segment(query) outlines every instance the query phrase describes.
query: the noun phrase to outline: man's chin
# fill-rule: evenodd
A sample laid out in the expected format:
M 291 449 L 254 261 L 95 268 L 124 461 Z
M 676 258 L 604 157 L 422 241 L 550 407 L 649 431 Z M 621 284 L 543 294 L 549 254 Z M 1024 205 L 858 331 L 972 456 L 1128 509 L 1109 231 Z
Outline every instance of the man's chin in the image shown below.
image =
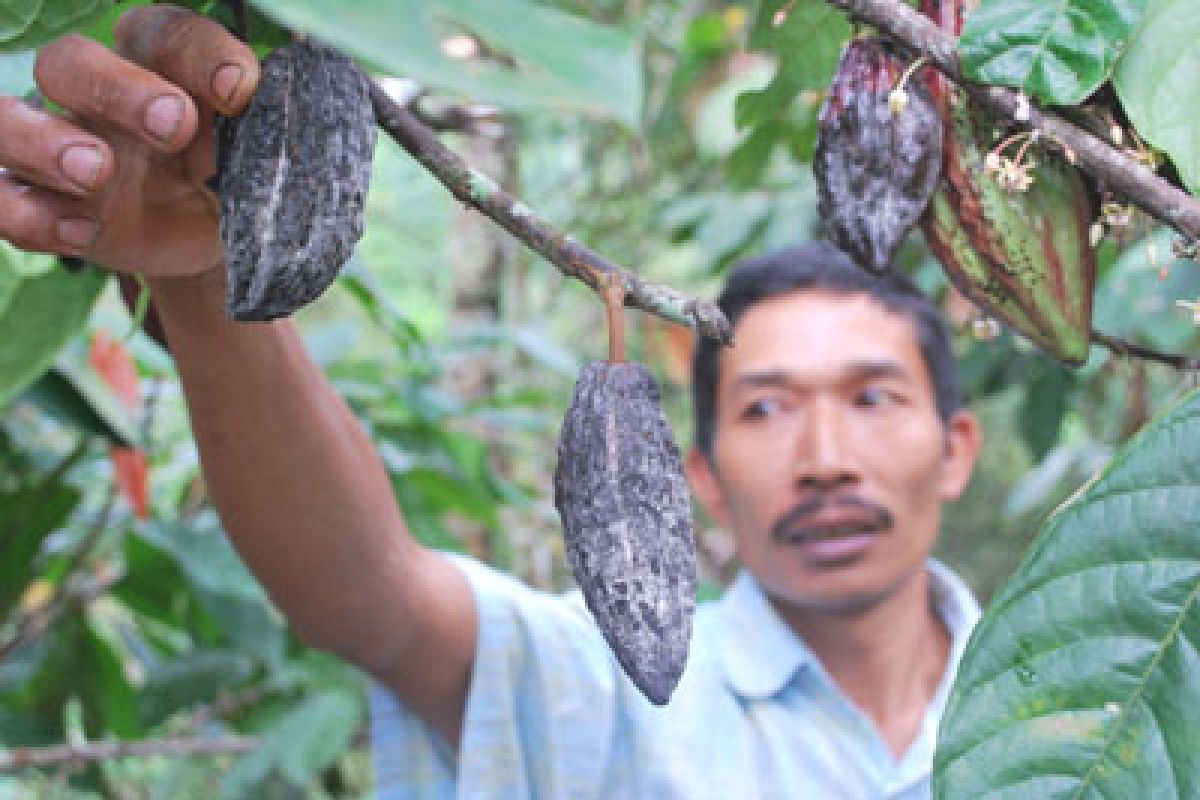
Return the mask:
M 772 602 L 779 610 L 806 613 L 817 613 L 838 616 L 855 616 L 872 610 L 884 602 L 890 595 L 891 591 L 862 589 L 840 591 L 814 592 L 811 587 L 806 587 L 805 591 L 791 591 L 784 593 L 768 592 Z

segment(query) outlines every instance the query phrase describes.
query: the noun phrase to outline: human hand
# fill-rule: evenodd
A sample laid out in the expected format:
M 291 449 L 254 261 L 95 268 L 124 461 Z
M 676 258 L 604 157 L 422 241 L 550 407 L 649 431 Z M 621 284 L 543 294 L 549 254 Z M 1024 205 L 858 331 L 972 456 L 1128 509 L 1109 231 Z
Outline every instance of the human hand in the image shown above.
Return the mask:
M 260 67 L 252 51 L 214 22 L 178 8 L 158 5 L 136 8 L 125 14 L 116 27 L 115 52 L 81 36 L 67 36 L 46 46 L 36 60 L 35 77 L 41 93 L 66 111 L 62 117 L 35 108 L 18 98 L 0 97 L 0 237 L 25 250 L 84 257 L 118 271 L 141 273 L 151 278 L 176 278 L 204 274 L 221 264 L 217 198 L 204 184 L 215 172 L 213 112 L 234 115 L 244 108 L 257 87 Z

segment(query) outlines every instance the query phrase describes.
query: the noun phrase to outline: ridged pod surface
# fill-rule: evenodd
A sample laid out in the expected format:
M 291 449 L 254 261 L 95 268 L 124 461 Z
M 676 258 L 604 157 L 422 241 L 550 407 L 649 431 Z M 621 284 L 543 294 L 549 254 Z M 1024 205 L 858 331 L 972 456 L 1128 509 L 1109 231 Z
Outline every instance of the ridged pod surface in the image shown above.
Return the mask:
M 1057 155 L 1043 154 L 1036 168 L 1032 184 L 1022 192 L 1005 188 L 987 171 L 985 161 L 995 125 L 992 119 L 939 74 L 929 80 L 945 122 L 943 177 L 920 223 L 927 242 L 953 284 L 970 300 L 1063 362 L 1077 366 L 1086 360 L 1090 345 L 1092 306 L 1096 266 L 1087 231 L 1094 216 L 1087 188 L 1077 170 Z M 950 33 L 958 34 L 963 16 L 963 0 L 923 0 L 921 10 Z
M 819 212 L 828 238 L 863 267 L 878 273 L 888 269 L 896 252 L 920 216 L 936 186 L 940 169 L 943 130 L 938 110 L 927 87 L 919 81 L 908 81 L 903 108 L 892 109 L 888 99 L 904 72 L 904 64 L 890 52 L 887 43 L 875 37 L 851 40 L 846 46 L 819 118 L 818 140 L 812 164 L 818 190 Z
M 645 366 L 629 363 L 592 362 L 583 369 L 560 434 L 554 498 L 563 524 L 567 555 L 589 608 L 625 673 L 652 703 L 663 704 L 668 700 L 686 665 L 696 594 L 696 563 L 689 493 L 679 452 L 661 409 L 659 388 Z
M 261 83 L 248 109 L 239 117 L 217 119 L 217 190 L 221 200 L 221 234 L 227 269 L 227 304 L 230 315 L 237 320 L 268 320 L 288 315 L 318 297 L 335 278 L 362 234 L 365 199 L 369 183 L 377 129 L 369 96 L 369 78 L 353 60 L 308 38 L 275 50 L 263 61 Z

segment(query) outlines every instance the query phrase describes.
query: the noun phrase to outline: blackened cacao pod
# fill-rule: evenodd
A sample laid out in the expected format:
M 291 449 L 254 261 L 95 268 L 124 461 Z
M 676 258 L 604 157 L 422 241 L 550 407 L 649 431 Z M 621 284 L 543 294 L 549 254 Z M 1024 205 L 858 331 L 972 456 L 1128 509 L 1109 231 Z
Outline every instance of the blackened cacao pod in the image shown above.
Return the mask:
M 942 123 L 927 87 L 919 81 L 908 81 L 903 104 L 894 109 L 888 99 L 904 71 L 904 66 L 880 39 L 855 39 L 847 44 L 819 117 L 818 139 L 813 162 L 821 217 L 827 237 L 862 266 L 877 273 L 887 270 L 910 229 L 915 225 L 936 186 L 941 165 Z
M 240 320 L 268 320 L 288 315 L 318 297 L 336 277 L 362 233 L 364 204 L 369 182 L 376 131 L 367 76 L 351 59 L 309 38 L 275 50 L 263 62 L 261 83 L 248 109 L 239 117 L 217 119 L 217 188 L 221 201 L 221 234 L 228 276 L 227 301 L 230 316 Z
M 1090 344 L 1092 305 L 1096 273 L 1095 253 L 1089 242 L 1089 228 L 1094 215 L 1090 196 L 1079 172 L 1063 158 L 1048 153 L 1040 156 L 1031 183 L 1022 192 L 1003 187 L 987 170 L 986 159 L 995 124 L 988 114 L 939 75 L 930 84 L 945 121 L 943 178 L 921 222 L 926 241 L 952 283 L 974 303 L 1063 362 L 1075 366 L 1087 360 Z M 963 19 L 963 0 L 923 1 L 922 10 L 947 30 L 957 36 Z
M 561 518 L 569 561 L 588 606 L 625 673 L 651 702 L 662 705 L 668 700 L 686 665 L 696 595 L 696 561 L 689 494 L 680 455 L 660 406 L 659 388 L 645 366 L 629 363 L 592 362 L 582 372 L 560 434 L 554 498 Z

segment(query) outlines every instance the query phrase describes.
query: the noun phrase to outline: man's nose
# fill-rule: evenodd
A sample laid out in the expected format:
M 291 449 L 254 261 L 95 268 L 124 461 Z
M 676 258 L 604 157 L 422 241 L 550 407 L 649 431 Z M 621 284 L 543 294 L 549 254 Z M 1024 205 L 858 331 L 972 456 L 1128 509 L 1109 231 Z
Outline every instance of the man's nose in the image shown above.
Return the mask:
M 846 417 L 836 403 L 822 399 L 813 403 L 799 437 L 795 462 L 796 480 L 800 488 L 807 490 L 826 491 L 855 485 L 862 479 L 853 457 Z M 877 446 L 886 446 L 882 441 Z

